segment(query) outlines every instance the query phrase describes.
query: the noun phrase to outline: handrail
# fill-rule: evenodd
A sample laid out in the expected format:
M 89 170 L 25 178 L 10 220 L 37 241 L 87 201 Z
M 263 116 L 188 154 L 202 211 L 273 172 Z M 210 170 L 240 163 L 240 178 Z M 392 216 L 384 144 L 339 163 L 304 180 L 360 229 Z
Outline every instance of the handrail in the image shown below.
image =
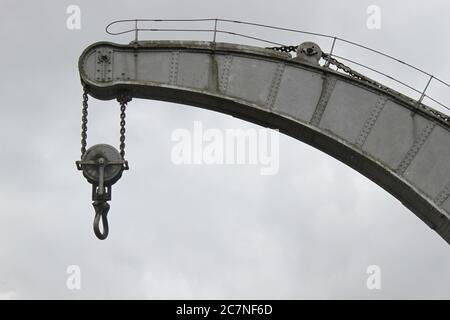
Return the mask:
M 438 82 L 446 87 L 450 88 L 450 84 L 443 80 L 419 68 L 378 50 L 366 46 L 343 38 L 331 35 L 295 29 L 280 27 L 257 23 L 237 20 L 214 18 L 205 18 L 203 19 L 128 19 L 116 20 L 108 24 L 105 29 L 108 34 L 113 35 L 121 35 L 129 33 L 135 33 L 135 42 L 139 42 L 139 32 L 189 32 L 212 33 L 212 41 L 214 45 L 217 41 L 217 34 L 226 34 L 245 38 L 279 46 L 286 46 L 285 44 L 255 36 L 231 31 L 223 27 L 226 23 L 230 24 L 239 24 L 275 30 L 291 32 L 320 37 L 332 40 L 331 49 L 328 57 L 335 57 L 349 62 L 377 73 L 407 88 L 420 95 L 416 102 L 422 105 L 422 100 L 426 98 L 444 108 L 450 111 L 450 107 L 432 97 L 427 94 L 427 90 L 433 81 Z M 427 83 L 423 90 L 418 89 L 385 73 L 363 64 L 334 54 L 333 52 L 339 42 L 355 46 L 392 60 L 410 68 L 428 77 Z M 166 22 L 172 23 L 177 22 L 206 22 L 213 23 L 212 28 L 197 29 L 181 28 L 140 28 L 140 23 L 151 22 L 157 23 Z M 125 23 L 134 23 L 134 27 L 123 31 L 115 32 L 111 31 L 112 26 Z M 222 24 L 219 29 L 219 22 Z M 329 61 L 324 65 L 328 66 Z
M 188 29 L 168 28 L 139 28 L 135 29 L 131 29 L 124 31 L 116 33 L 108 33 L 112 35 L 119 35 L 139 31 L 164 32 L 209 32 L 213 33 L 217 36 L 217 33 L 228 34 L 242 37 L 259 41 L 266 43 L 275 45 L 284 46 L 285 44 L 280 43 L 267 40 L 258 37 L 254 37 L 247 35 L 243 34 L 224 30 L 214 29 Z

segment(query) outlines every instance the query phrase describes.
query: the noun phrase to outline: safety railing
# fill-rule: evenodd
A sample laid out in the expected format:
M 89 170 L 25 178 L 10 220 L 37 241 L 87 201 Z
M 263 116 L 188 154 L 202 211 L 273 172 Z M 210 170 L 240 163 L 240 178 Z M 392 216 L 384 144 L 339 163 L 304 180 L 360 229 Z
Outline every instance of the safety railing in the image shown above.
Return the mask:
M 419 68 L 378 50 L 373 49 L 369 47 L 337 36 L 295 29 L 272 26 L 258 23 L 234 20 L 214 18 L 209 18 L 205 19 L 133 19 L 117 20 L 112 22 L 106 26 L 106 32 L 111 35 L 121 35 L 133 33 L 135 42 L 141 41 L 139 37 L 142 32 L 167 32 L 184 33 L 190 35 L 199 33 L 202 34 L 210 34 L 208 38 L 201 39 L 215 43 L 219 41 L 219 35 L 237 37 L 268 45 L 285 47 L 289 46 L 284 42 L 290 41 L 292 47 L 293 40 L 286 37 L 287 33 L 300 34 L 328 41 L 328 44 L 318 44 L 324 49 L 327 45 L 330 49 L 324 56 L 329 59 L 334 58 L 351 64 L 357 68 L 361 67 L 374 74 L 390 80 L 400 87 L 394 89 L 402 93 L 402 88 L 408 90 L 413 94 L 417 94 L 416 101 L 418 105 L 422 105 L 425 100 L 437 110 L 446 114 L 446 120 L 450 122 L 449 116 L 450 114 L 450 104 L 441 102 L 438 98 L 430 96 L 429 92 L 431 85 L 439 85 L 442 87 L 436 90 L 442 93 L 444 88 L 446 97 L 450 100 L 450 84 L 443 80 Z M 345 44 L 352 47 L 361 49 L 365 51 L 390 60 L 407 68 L 424 77 L 424 84 L 421 89 L 407 83 L 406 80 L 401 80 L 367 64 L 335 54 L 337 47 Z M 158 27 L 154 27 L 163 24 L 175 25 L 180 23 L 199 24 L 204 24 L 201 28 Z M 267 39 L 267 30 L 276 31 L 282 31 L 283 35 L 272 35 L 272 37 L 282 38 L 283 41 Z M 253 28 L 251 32 L 264 32 L 264 37 L 253 35 L 240 31 L 243 27 L 248 28 Z M 124 29 L 114 31 L 119 24 Z M 298 38 L 295 38 L 295 45 L 299 44 Z M 326 61 L 327 67 L 330 61 Z M 412 94 L 405 94 L 409 96 Z

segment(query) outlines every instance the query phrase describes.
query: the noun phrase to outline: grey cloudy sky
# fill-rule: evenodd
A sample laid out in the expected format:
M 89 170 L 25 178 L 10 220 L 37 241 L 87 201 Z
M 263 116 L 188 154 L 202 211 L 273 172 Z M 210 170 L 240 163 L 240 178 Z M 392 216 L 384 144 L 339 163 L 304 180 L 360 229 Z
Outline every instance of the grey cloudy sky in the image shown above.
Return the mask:
M 172 132 L 178 128 L 192 129 L 194 120 L 202 120 L 205 128 L 260 128 L 255 125 L 221 114 L 186 106 L 155 101 L 135 100 L 130 103 L 127 116 L 127 155 L 131 168 L 115 186 L 109 216 L 111 231 L 107 241 L 97 241 L 92 230 L 93 212 L 89 186 L 73 162 L 79 158 L 81 92 L 77 60 L 84 48 L 94 42 L 104 40 L 127 43 L 131 36 L 114 38 L 104 33 L 104 25 L 117 18 L 194 18 L 215 17 L 244 20 L 337 35 L 387 52 L 448 80 L 450 45 L 447 40 L 449 4 L 444 1 L 348 1 L 205 1 L 154 0 L 150 1 L 33 1 L 1 0 L 0 38 L 2 46 L 0 190 L 0 298 L 58 298 L 69 299 L 92 298 L 253 298 L 257 299 L 350 298 L 450 298 L 450 253 L 448 244 L 392 196 L 361 175 L 330 157 L 287 136 L 280 136 L 280 172 L 275 176 L 261 176 L 256 166 L 176 166 L 170 160 Z M 89 144 L 106 143 L 118 145 L 118 107 L 116 102 L 90 99 Z M 377 264 L 382 270 L 382 290 L 367 290 L 366 267 Z M 366 8 L 372 3 L 381 7 L 381 30 L 366 29 Z M 81 266 L 82 290 L 68 290 L 66 268 L 70 265 Z M 81 8 L 81 30 L 68 30 L 66 8 L 73 3 Z M 293 45 L 307 40 L 284 34 L 283 41 Z M 343 49 L 348 57 L 356 53 Z

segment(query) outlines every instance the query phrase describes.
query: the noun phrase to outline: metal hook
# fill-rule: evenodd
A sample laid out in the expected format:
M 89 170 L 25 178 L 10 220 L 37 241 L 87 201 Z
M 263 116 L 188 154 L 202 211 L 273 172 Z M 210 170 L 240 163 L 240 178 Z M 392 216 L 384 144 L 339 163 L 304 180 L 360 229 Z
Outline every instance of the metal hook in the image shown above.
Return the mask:
M 98 239 L 103 240 L 107 238 L 109 231 L 109 229 L 107 217 L 108 211 L 109 213 L 110 205 L 105 201 L 94 201 L 93 204 L 95 211 L 95 216 L 93 225 L 95 234 L 96 235 Z M 100 226 L 99 228 L 100 220 L 102 220 L 103 232 L 100 231 Z

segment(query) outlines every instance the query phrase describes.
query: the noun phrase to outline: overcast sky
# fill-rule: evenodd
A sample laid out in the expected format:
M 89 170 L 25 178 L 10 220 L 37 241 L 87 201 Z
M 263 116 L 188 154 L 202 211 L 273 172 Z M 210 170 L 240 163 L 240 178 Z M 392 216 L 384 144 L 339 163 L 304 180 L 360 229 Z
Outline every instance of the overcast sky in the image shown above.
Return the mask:
M 168 0 L 134 1 L 36 1 L 1 0 L 0 36 L 2 43 L 2 70 L 0 130 L 0 298 L 12 299 L 49 298 L 75 299 L 86 298 L 140 298 L 161 299 L 184 298 L 307 299 L 450 298 L 450 250 L 448 244 L 391 195 L 358 173 L 327 155 L 287 136 L 280 136 L 280 169 L 277 175 L 261 176 L 258 166 L 214 166 L 174 165 L 170 159 L 172 146 L 171 135 L 176 128 L 192 129 L 194 121 L 201 120 L 204 127 L 225 130 L 231 128 L 260 128 L 255 125 L 222 114 L 182 105 L 146 100 L 132 100 L 127 113 L 127 158 L 131 167 L 114 187 L 110 213 L 110 237 L 104 241 L 97 240 L 92 232 L 93 209 L 91 205 L 90 186 L 75 167 L 80 147 L 81 88 L 76 61 L 84 48 L 94 42 L 104 40 L 128 44 L 132 35 L 116 38 L 105 34 L 104 27 L 112 20 L 130 18 L 196 18 L 215 17 L 244 20 L 337 35 L 378 49 L 412 63 L 448 81 L 450 72 L 448 32 L 450 21 L 447 17 L 450 5 L 444 1 L 364 1 L 273 1 L 212 0 L 182 1 Z M 116 102 L 90 99 L 89 144 L 102 143 L 118 144 L 118 107 Z M 67 8 L 72 3 L 81 8 L 81 30 L 70 30 L 66 28 Z M 366 269 L 370 264 L 381 267 L 381 290 L 368 290 Z M 373 4 L 381 8 L 381 30 L 368 30 L 366 8 Z M 81 290 L 68 290 L 66 268 L 75 264 L 81 269 Z M 283 34 L 283 42 L 297 44 L 309 39 Z M 342 48 L 347 57 L 358 54 Z M 369 63 L 370 57 L 352 56 Z M 395 68 L 384 71 L 395 73 Z

